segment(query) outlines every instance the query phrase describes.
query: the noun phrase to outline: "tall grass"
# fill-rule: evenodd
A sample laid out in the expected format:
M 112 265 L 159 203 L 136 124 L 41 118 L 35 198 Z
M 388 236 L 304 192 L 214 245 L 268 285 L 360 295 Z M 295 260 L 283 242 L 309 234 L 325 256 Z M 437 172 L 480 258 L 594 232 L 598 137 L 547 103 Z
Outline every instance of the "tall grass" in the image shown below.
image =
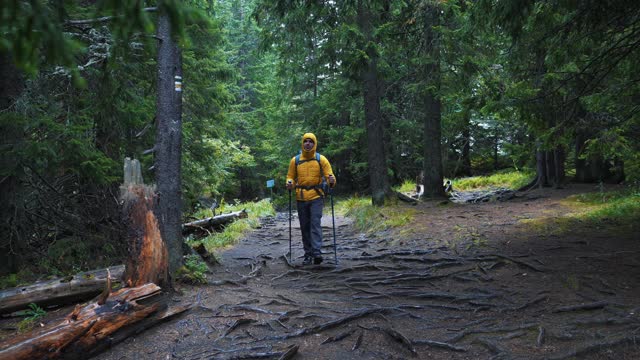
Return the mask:
M 376 232 L 405 225 L 411 222 L 415 214 L 415 210 L 400 206 L 394 206 L 376 207 L 372 205 L 370 198 L 356 197 L 352 197 L 336 204 L 337 212 L 354 220 L 354 228 L 359 231 L 369 233 Z
M 568 214 L 561 217 L 544 218 L 525 220 L 521 221 L 538 231 L 555 235 L 559 235 L 589 226 L 600 227 L 606 227 L 619 230 L 636 232 L 640 226 L 640 191 L 625 190 L 624 191 L 604 192 L 605 191 L 568 196 L 562 203 L 573 210 Z
M 507 172 L 501 172 L 487 176 L 480 176 L 452 179 L 452 185 L 454 190 L 461 191 L 479 190 L 491 188 L 500 188 L 517 189 L 526 185 L 532 180 L 535 175 L 533 172 L 521 171 L 509 171 Z M 415 191 L 416 183 L 411 180 L 405 180 L 400 186 L 395 188 L 395 190 L 404 193 L 410 193 Z
M 262 217 L 275 215 L 275 211 L 270 201 L 266 199 L 258 202 L 253 202 L 241 203 L 236 205 L 222 204 L 216 214 L 238 211 L 243 209 L 247 211 L 248 217 L 244 219 L 239 219 L 226 226 L 222 232 L 212 234 L 204 238 L 188 242 L 193 246 L 202 243 L 209 252 L 235 244 L 241 238 L 248 232 L 260 225 L 259 219 Z M 209 209 L 202 209 L 195 214 L 195 217 L 202 218 L 211 217 L 213 212 Z
M 640 191 L 626 190 L 627 191 L 600 192 L 581 194 L 568 197 L 565 203 L 578 209 L 576 217 L 589 221 L 598 223 L 605 222 L 614 222 L 622 224 L 640 224 Z
M 535 174 L 531 172 L 519 171 L 512 171 L 508 172 L 502 172 L 490 175 L 491 176 L 479 176 L 455 179 L 451 182 L 454 190 L 461 191 L 478 190 L 492 188 L 499 188 L 518 189 L 528 184 L 533 178 Z

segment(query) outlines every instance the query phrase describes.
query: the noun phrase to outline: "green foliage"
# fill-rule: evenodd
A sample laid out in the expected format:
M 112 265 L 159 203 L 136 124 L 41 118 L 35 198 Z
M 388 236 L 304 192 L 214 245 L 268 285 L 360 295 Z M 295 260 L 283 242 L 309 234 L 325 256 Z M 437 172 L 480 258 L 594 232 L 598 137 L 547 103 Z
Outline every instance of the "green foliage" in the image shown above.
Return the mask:
M 3 289 L 12 287 L 16 287 L 18 284 L 18 275 L 14 273 L 13 273 L 6 276 L 0 277 L 0 289 Z
M 17 324 L 18 332 L 23 333 L 31 330 L 36 324 L 40 318 L 46 316 L 46 311 L 34 303 L 30 303 L 27 310 L 22 311 L 22 315 L 27 316 Z
M 27 305 L 29 309 L 24 312 L 26 316 L 25 320 L 36 320 L 46 315 L 46 311 L 34 303 L 31 303 Z
M 185 283 L 196 284 L 207 284 L 206 273 L 208 272 L 208 268 L 206 264 L 201 260 L 200 256 L 196 255 L 188 255 L 185 259 L 184 265 L 178 269 L 176 274 L 177 280 Z
M 416 188 L 416 185 L 415 181 L 409 180 L 404 180 L 400 186 L 396 188 L 396 192 L 397 191 L 404 193 L 408 193 L 415 192 Z

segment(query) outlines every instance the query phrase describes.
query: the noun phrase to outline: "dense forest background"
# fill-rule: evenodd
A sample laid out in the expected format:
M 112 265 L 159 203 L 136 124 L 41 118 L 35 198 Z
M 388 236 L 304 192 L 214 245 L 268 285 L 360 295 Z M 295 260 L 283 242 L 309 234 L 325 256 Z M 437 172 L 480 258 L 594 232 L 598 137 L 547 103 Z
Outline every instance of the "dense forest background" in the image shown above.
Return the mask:
M 183 83 L 182 108 L 182 211 L 189 215 L 203 197 L 227 201 L 250 200 L 268 195 L 265 180 L 276 179 L 276 194 L 281 193 L 288 161 L 299 149 L 303 132 L 314 132 L 319 140 L 319 151 L 331 160 L 342 194 L 371 194 L 373 203 L 381 206 L 393 187 L 422 174 L 428 196 L 443 196 L 442 180 L 515 168 L 536 174 L 532 186 L 561 186 L 568 181 L 637 183 L 640 179 L 640 76 L 640 2 L 633 0 L 507 0 L 303 1 L 275 0 L 49 1 L 4 1 L 0 6 L 0 167 L 1 205 L 0 273 L 15 273 L 28 264 L 43 273 L 61 273 L 96 266 L 125 254 L 119 196 L 124 157 L 140 159 L 146 183 L 154 182 L 158 123 L 158 18 L 168 17 L 180 50 Z

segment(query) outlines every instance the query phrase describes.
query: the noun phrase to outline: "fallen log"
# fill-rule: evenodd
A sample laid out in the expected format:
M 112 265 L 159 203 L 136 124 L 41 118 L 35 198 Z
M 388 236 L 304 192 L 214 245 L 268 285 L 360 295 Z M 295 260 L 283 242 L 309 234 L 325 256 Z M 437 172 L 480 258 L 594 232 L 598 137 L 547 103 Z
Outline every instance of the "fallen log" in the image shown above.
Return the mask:
M 29 333 L 18 336 L 0 344 L 0 359 L 52 359 L 56 358 L 71 359 L 83 359 L 95 354 L 135 333 L 139 332 L 171 317 L 187 310 L 190 306 L 180 306 L 168 308 L 165 300 L 159 295 L 161 289 L 157 285 L 150 283 L 134 288 L 124 288 L 115 292 L 102 304 L 95 300 L 84 307 L 78 306 L 65 318 Z M 143 299 L 149 304 L 139 304 Z M 155 299 L 145 300 L 156 296 Z
M 247 218 L 248 216 L 247 212 L 243 208 L 243 210 L 238 211 L 198 220 L 192 222 L 186 223 L 182 225 L 183 234 L 187 234 L 192 233 L 199 230 L 208 229 L 215 229 L 241 218 Z
M 6 289 L 0 291 L 0 314 L 8 313 L 27 308 L 28 304 L 34 303 L 42 307 L 54 305 L 64 305 L 83 301 L 90 299 L 98 294 L 104 289 L 107 278 L 107 268 L 81 273 L 68 277 L 45 281 L 37 282 L 30 285 Z M 124 265 L 120 265 L 109 268 L 111 275 L 111 279 L 119 282 L 124 272 Z

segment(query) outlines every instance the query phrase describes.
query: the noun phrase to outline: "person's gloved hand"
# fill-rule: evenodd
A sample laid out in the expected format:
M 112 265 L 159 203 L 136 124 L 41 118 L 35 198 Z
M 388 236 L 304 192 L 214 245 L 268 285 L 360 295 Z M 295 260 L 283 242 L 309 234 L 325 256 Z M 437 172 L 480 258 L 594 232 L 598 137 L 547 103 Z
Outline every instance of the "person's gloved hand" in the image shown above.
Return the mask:
M 335 177 L 333 175 L 329 175 L 328 178 L 328 182 L 331 186 L 335 185 L 336 181 Z
M 292 190 L 294 186 L 293 187 L 293 182 L 290 180 L 289 179 L 286 183 L 286 187 L 288 190 Z

